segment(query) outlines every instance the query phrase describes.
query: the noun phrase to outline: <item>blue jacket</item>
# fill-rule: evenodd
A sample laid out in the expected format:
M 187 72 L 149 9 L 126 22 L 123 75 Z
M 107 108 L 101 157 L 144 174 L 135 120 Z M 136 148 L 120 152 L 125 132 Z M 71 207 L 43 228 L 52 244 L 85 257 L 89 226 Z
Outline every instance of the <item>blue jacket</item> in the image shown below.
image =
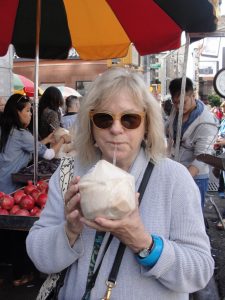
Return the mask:
M 34 151 L 34 138 L 32 134 L 27 130 L 23 129 L 19 130 L 17 129 L 13 129 L 10 134 L 4 151 L 0 153 L 0 190 L 8 194 L 11 193 L 22 186 L 17 183 L 13 183 L 11 177 L 11 173 L 17 173 L 21 168 L 26 167 L 32 158 L 32 155 Z M 41 158 L 44 154 L 47 148 L 44 144 L 39 143 L 39 155 Z

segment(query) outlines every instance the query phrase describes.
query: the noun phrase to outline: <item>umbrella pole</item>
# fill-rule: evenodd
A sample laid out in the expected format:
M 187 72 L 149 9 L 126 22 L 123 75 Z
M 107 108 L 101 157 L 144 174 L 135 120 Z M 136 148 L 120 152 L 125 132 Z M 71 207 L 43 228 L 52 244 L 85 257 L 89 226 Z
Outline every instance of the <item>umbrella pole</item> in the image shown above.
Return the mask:
M 188 33 L 186 33 L 186 40 L 184 57 L 184 61 L 182 75 L 182 81 L 181 90 L 180 101 L 178 119 L 177 128 L 176 141 L 175 150 L 175 154 L 174 159 L 179 162 L 180 158 L 179 157 L 179 153 L 181 138 L 181 132 L 183 115 L 184 99 L 185 95 L 186 79 L 187 62 L 188 58 L 188 52 L 190 44 L 190 37 Z
M 41 13 L 41 0 L 37 0 L 37 4 L 36 25 L 36 37 L 35 58 L 35 71 L 34 92 L 34 100 L 33 123 L 34 143 L 34 176 L 33 181 L 34 179 L 34 184 L 36 184 L 38 179 L 38 101 L 38 92 L 39 64 L 39 54 L 40 34 Z

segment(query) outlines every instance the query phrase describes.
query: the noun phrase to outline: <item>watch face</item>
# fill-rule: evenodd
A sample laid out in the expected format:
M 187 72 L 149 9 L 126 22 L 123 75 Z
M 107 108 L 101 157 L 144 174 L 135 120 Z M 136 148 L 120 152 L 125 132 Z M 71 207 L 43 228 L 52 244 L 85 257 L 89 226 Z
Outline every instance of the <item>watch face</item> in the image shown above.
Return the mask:
M 218 95 L 224 98 L 225 98 L 225 68 L 220 70 L 219 70 L 215 76 L 213 81 L 213 85 L 215 90 Z
M 138 254 L 139 257 L 144 258 L 148 256 L 150 251 L 149 248 L 148 248 L 141 250 Z

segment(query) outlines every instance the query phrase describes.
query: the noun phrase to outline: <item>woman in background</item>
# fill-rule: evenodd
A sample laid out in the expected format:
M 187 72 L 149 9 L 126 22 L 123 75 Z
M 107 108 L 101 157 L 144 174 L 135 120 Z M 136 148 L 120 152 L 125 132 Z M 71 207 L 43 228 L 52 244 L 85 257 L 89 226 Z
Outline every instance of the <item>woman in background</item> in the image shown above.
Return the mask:
M 57 87 L 51 86 L 44 91 L 44 92 L 39 101 L 38 118 L 39 129 L 39 133 L 40 139 L 44 139 L 45 138 L 56 129 L 61 126 L 61 111 L 62 103 L 64 103 L 64 100 L 61 92 Z
M 0 191 L 9 194 L 21 187 L 21 184 L 13 182 L 11 176 L 13 173 L 17 173 L 22 168 L 27 166 L 31 160 L 34 150 L 34 138 L 27 128 L 31 120 L 31 102 L 29 98 L 20 94 L 13 94 L 8 100 L 5 106 L 4 111 L 1 117 L 0 126 L 0 168 L 1 172 L 0 181 Z M 46 148 L 47 143 L 55 142 L 52 132 L 38 143 L 38 152 L 39 156 L 45 159 L 50 160 L 54 158 L 56 153 L 58 152 L 63 143 L 69 142 L 69 136 L 66 135 L 61 138 L 58 143 L 54 143 L 51 149 Z
M 18 172 L 21 168 L 26 167 L 31 160 L 34 149 L 34 138 L 27 128 L 31 120 L 31 102 L 29 98 L 20 94 L 13 94 L 8 100 L 5 106 L 0 122 L 0 191 L 1 191 L 7 194 L 11 193 L 22 186 L 22 184 L 12 182 L 11 174 Z M 28 232 L 18 231 L 10 231 L 1 230 L 0 234 L 2 241 L 6 241 L 0 248 L 0 261 L 5 262 L 7 261 L 12 263 L 13 271 L 13 286 L 19 286 L 25 284 L 33 280 L 33 274 L 36 270 L 26 253 L 25 240 Z M 54 145 L 51 149 L 48 149 L 45 144 L 52 142 L 54 139 L 52 133 L 38 143 L 38 152 L 39 156 L 49 160 L 54 158 L 63 143 L 68 141 L 68 137 L 66 136 L 61 137 L 60 141 Z

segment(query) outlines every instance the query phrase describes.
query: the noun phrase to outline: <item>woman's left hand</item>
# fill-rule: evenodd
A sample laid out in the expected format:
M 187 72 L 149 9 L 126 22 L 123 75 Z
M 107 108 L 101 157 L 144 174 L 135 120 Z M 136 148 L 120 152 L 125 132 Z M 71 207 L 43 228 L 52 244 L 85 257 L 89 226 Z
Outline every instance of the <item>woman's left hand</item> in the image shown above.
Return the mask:
M 136 199 L 137 204 L 135 210 L 130 213 L 126 215 L 120 220 L 111 220 L 100 217 L 98 217 L 93 221 L 88 220 L 82 217 L 80 221 L 88 226 L 99 231 L 103 231 L 112 233 L 115 236 L 122 242 L 129 247 L 132 251 L 136 253 L 145 248 L 148 248 L 152 243 L 152 239 L 150 234 L 145 231 L 144 225 L 140 217 L 138 206 L 138 199 L 139 195 L 137 193 Z

